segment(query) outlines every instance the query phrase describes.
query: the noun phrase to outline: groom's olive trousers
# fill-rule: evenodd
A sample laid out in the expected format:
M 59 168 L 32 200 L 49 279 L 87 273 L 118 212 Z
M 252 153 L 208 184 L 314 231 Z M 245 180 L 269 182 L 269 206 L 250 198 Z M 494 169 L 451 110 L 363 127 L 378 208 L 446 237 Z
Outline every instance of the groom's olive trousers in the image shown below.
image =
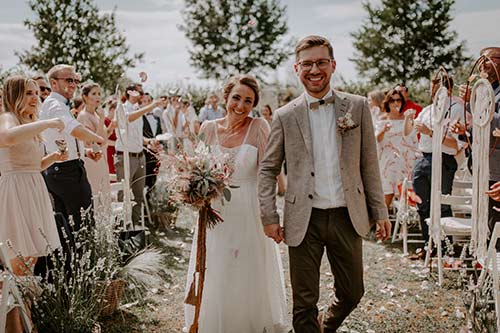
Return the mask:
M 364 293 L 363 278 L 362 249 L 362 239 L 356 232 L 351 221 L 346 207 L 322 210 L 313 208 L 305 238 L 298 247 L 289 247 L 290 269 L 293 297 L 293 326 L 296 333 L 320 333 L 317 304 L 319 297 L 320 266 L 325 248 L 334 279 L 335 296 L 324 317 L 324 333 L 335 332 L 344 320 L 357 305 Z

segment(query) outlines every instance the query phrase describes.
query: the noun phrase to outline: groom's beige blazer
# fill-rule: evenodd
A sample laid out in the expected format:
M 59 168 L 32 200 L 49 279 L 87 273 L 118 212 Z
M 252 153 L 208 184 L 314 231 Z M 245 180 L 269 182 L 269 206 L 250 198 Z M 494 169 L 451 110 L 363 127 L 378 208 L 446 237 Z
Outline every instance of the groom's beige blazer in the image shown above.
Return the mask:
M 280 223 L 276 207 L 276 177 L 280 172 L 285 159 L 287 168 L 287 189 L 285 195 L 284 220 L 283 222 L 285 243 L 290 246 L 299 246 L 307 230 L 311 214 L 314 191 L 314 164 L 311 131 L 316 130 L 311 128 L 308 114 L 309 110 L 306 104 L 305 94 L 302 95 L 276 111 L 271 126 L 271 131 L 265 153 L 260 164 L 258 189 L 261 218 L 263 225 Z M 360 96 L 334 91 L 334 108 L 337 120 L 350 112 L 357 127 L 341 133 L 337 131 L 338 154 L 342 184 L 348 211 L 353 225 L 359 236 L 366 236 L 375 220 L 386 219 L 388 215 L 384 200 L 380 177 L 375 139 L 371 116 L 366 99 Z

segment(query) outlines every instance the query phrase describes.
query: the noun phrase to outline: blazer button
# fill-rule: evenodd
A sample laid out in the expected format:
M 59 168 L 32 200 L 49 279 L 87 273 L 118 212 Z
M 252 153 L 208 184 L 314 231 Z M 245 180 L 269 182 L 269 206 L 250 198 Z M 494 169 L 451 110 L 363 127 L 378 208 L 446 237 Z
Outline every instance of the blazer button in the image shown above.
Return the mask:
M 313 172 L 311 172 L 311 176 L 314 177 L 315 175 L 315 173 Z
M 311 199 L 313 199 L 313 195 L 311 194 L 310 194 L 307 196 Z

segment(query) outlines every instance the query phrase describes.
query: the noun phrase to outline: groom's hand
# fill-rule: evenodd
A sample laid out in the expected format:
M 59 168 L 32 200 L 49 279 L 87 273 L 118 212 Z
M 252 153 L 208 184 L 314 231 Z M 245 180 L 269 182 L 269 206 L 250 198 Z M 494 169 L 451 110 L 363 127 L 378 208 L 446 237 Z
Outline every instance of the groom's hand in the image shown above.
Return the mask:
M 280 225 L 281 224 L 272 224 L 264 226 L 264 232 L 267 237 L 271 238 L 278 244 L 282 241 L 284 240 L 283 233 L 283 231 Z
M 391 227 L 392 227 L 390 222 L 387 218 L 383 220 L 378 220 L 376 223 L 376 233 L 375 235 L 377 240 L 383 241 L 387 240 L 390 236 L 391 232 Z

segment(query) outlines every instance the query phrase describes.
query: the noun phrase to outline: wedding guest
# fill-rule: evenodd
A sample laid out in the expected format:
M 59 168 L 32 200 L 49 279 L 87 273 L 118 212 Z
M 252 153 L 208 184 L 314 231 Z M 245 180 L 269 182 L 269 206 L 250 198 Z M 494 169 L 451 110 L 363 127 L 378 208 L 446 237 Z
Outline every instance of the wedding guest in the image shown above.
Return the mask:
M 433 133 L 431 121 L 434 107 L 432 104 L 425 107 L 410 125 L 420 134 L 420 140 L 418 146 L 418 150 L 422 153 L 422 157 L 417 160 L 413 172 L 413 186 L 415 193 L 421 200 L 417 205 L 423 237 L 427 244 L 429 237 L 428 224 L 424 221 L 430 216 L 432 173 L 432 141 Z M 441 194 L 451 194 L 454 176 L 458 166 L 455 156 L 461 148 L 463 144 L 458 139 L 458 135 L 448 129 L 448 124 L 456 122 L 463 121 L 463 104 L 459 98 L 453 96 L 451 103 L 447 100 L 447 108 L 449 111 L 449 119 L 443 127 L 442 152 L 442 179 Z M 431 81 L 431 99 L 434 100 L 436 93 L 440 86 L 440 78 L 434 77 Z M 450 205 L 441 205 L 441 217 L 447 217 L 452 216 L 452 211 Z M 443 80 L 443 86 L 448 89 L 448 95 L 451 96 L 453 85 L 453 79 Z M 410 259 L 424 259 L 426 254 L 425 250 L 410 256 Z
M 146 166 L 145 157 L 143 151 L 144 146 L 149 146 L 153 149 L 159 149 L 157 141 L 153 139 L 146 139 L 143 135 L 143 115 L 151 111 L 156 107 L 163 104 L 164 100 L 156 100 L 152 103 L 142 108 L 139 107 L 139 102 L 144 94 L 142 85 L 138 84 L 132 84 L 126 88 L 125 95 L 126 102 L 124 104 L 125 112 L 128 122 L 128 141 L 124 142 L 118 131 L 115 147 L 116 152 L 115 159 L 115 168 L 118 182 L 124 178 L 124 161 L 123 157 L 125 145 L 127 146 L 129 154 L 130 183 L 136 205 L 133 206 L 132 213 L 132 219 L 135 224 L 140 221 L 143 202 L 143 193 L 145 186 L 145 176 Z M 123 200 L 123 193 L 119 192 L 119 200 Z
M 282 196 L 285 192 L 285 174 L 283 169 L 278 176 L 277 185 L 278 191 L 278 195 Z M 271 125 L 273 114 L 272 108 L 269 104 L 265 104 L 262 110 L 262 118 L 266 120 L 267 121 L 269 125 Z
M 499 205 L 494 201 L 498 201 L 500 174 L 500 149 L 499 138 L 493 135 L 494 131 L 500 128 L 500 82 L 497 73 L 500 73 L 500 47 L 486 47 L 481 50 L 479 54 L 489 57 L 480 63 L 479 68 L 481 75 L 487 78 L 491 85 L 495 95 L 495 111 L 490 125 L 491 131 L 490 139 L 489 171 L 490 169 L 489 180 L 490 190 L 486 193 L 490 196 L 488 208 L 488 220 L 490 233 L 492 232 L 496 223 L 500 221 L 500 212 L 493 208 Z M 468 129 L 465 128 L 464 122 L 456 122 L 450 127 L 453 132 L 459 134 L 464 134 Z M 470 100 L 470 94 L 465 95 L 465 86 L 460 86 L 460 94 L 463 100 L 468 104 Z M 500 250 L 500 241 L 496 244 L 497 250 Z M 467 108 L 471 109 L 469 103 Z M 469 126 L 472 121 L 468 121 Z
M 180 96 L 175 95 L 169 98 L 170 103 L 163 114 L 164 121 L 166 125 L 166 133 L 170 133 L 172 136 L 168 143 L 168 148 L 169 152 L 174 153 L 178 148 L 182 148 L 182 146 L 184 135 L 184 125 L 185 121 L 184 116 L 182 112 L 182 104 Z
M 33 268 L 38 258 L 48 255 L 50 249 L 56 249 L 60 247 L 60 243 L 49 195 L 42 176 L 41 171 L 56 161 L 63 161 L 68 157 L 66 152 L 57 152 L 44 156 L 43 145 L 40 133 L 49 127 L 61 131 L 64 127 L 63 122 L 57 118 L 41 121 L 37 120 L 39 103 L 38 86 L 35 80 L 20 76 L 12 76 L 7 78 L 1 94 L 4 98 L 5 112 L 0 113 L 0 182 L 0 242 L 5 243 L 10 242 L 12 249 L 9 247 L 7 255 L 15 275 L 19 276 L 32 275 Z M 8 332 L 24 332 L 18 311 L 10 311 L 7 317 L 7 321 L 0 324 L 6 326 Z
M 83 109 L 85 105 L 81 96 L 77 96 L 74 98 L 73 99 L 71 104 L 72 106 L 70 111 L 74 118 L 77 118 L 79 114 Z
M 183 132 L 184 130 L 183 147 L 184 150 L 193 150 L 196 142 L 196 138 L 199 132 L 200 128 L 200 123 L 197 116 L 195 111 L 187 97 L 184 97 L 181 101 L 182 102 L 181 111 L 184 119 Z
M 56 117 L 60 118 L 64 124 L 64 131 L 49 129 L 44 132 L 43 138 L 47 152 L 52 153 L 59 151 L 62 143 L 68 150 L 68 161 L 55 163 L 44 171 L 44 177 L 45 181 L 54 201 L 54 210 L 60 213 L 67 219 L 72 216 L 76 230 L 80 229 L 82 223 L 81 214 L 81 209 L 87 210 L 90 206 L 92 193 L 83 161 L 84 156 L 90 157 L 95 156 L 91 150 L 86 151 L 81 141 L 96 143 L 101 145 L 105 143 L 105 139 L 89 130 L 75 119 L 69 108 L 70 101 L 73 96 L 79 82 L 76 77 L 75 66 L 60 64 L 52 67 L 48 73 L 48 77 L 52 91 L 43 103 L 40 114 L 40 119 L 50 119 Z
M 156 152 L 151 150 L 151 147 L 145 146 L 144 150 L 146 166 L 145 175 L 146 175 L 145 184 L 148 189 L 148 198 L 150 190 L 155 186 L 158 170 L 159 159 Z M 143 117 L 143 134 L 144 138 L 156 140 L 155 139 L 157 135 L 161 134 L 161 122 L 160 118 L 153 113 L 154 109 L 145 114 Z M 152 96 L 148 93 L 146 93 L 143 98 L 143 102 L 142 106 L 146 106 L 152 104 L 153 102 Z
M 262 109 L 262 118 L 264 118 L 270 125 L 272 121 L 272 119 L 273 114 L 271 106 L 268 104 L 266 104 Z
M 56 162 L 66 160 L 68 156 L 67 152 L 56 151 L 45 156 L 41 136 L 42 131 L 50 128 L 59 131 L 64 129 L 64 123 L 60 119 L 54 118 L 43 120 L 38 120 L 38 110 L 39 104 L 38 87 L 36 82 L 23 76 L 12 76 L 6 79 L 3 91 L 5 112 L 0 114 L 0 171 L 2 175 L 0 179 L 0 242 L 6 243 L 9 239 L 13 250 L 9 250 L 8 255 L 16 275 L 26 275 L 33 266 L 27 267 L 25 263 L 35 264 L 37 257 L 48 255 L 48 244 L 53 249 L 58 248 L 60 244 L 48 191 L 40 172 Z M 24 259 L 19 259 L 16 252 L 20 253 Z M 35 259 L 30 263 L 29 258 Z
M 293 324 L 295 332 L 319 333 L 322 329 L 326 333 L 336 332 L 348 315 L 354 310 L 364 293 L 362 251 L 362 236 L 367 235 L 374 221 L 376 225 L 376 237 L 383 241 L 389 237 L 391 228 L 381 186 L 375 139 L 370 112 L 365 98 L 333 90 L 330 85 L 332 75 L 336 68 L 332 45 L 326 38 L 319 36 L 307 36 L 299 41 L 295 49 L 295 71 L 305 89 L 304 93 L 274 113 L 268 144 L 259 168 L 258 190 L 261 216 L 265 234 L 279 243 L 284 240 L 288 246 L 293 300 Z M 321 262 L 325 249 L 334 279 L 334 289 L 333 302 L 318 321 L 318 306 Z M 286 160 L 288 181 L 283 215 L 284 229 L 280 225 L 280 216 L 277 211 L 276 200 L 276 177 L 280 173 L 284 159 Z
M 153 114 L 154 115 L 160 119 L 161 129 L 161 133 L 166 133 L 167 129 L 166 123 L 164 118 L 163 115 L 166 109 L 168 108 L 169 104 L 169 99 L 167 95 L 162 95 L 158 98 L 165 101 L 162 105 L 155 107 L 152 112 Z
M 224 222 L 207 231 L 206 246 L 207 267 L 203 295 L 203 304 L 209 306 L 202 306 L 199 321 L 200 333 L 225 332 L 270 332 L 281 333 L 288 332 L 286 316 L 287 311 L 280 253 L 276 244 L 264 236 L 258 214 L 257 189 L 257 172 L 268 138 L 269 126 L 264 119 L 248 117 L 251 111 L 259 102 L 259 87 L 255 78 L 247 75 L 231 77 L 224 88 L 224 97 L 227 107 L 227 115 L 223 118 L 203 123 L 200 132 L 206 136 L 206 142 L 215 150 L 230 154 L 235 162 L 231 182 L 239 187 L 231 190 L 232 196 L 231 201 L 222 204 L 218 201 L 214 202 L 214 207 L 220 214 Z M 189 265 L 186 295 L 189 292 L 196 263 L 197 242 L 193 241 Z M 192 305 L 185 305 L 186 326 L 189 328 L 193 321 L 194 309 Z M 195 230 L 195 240 L 199 230 Z
M 412 127 L 407 133 L 404 133 L 405 126 L 412 126 L 407 123 L 414 117 L 415 112 L 408 111 L 403 113 L 405 102 L 404 95 L 398 90 L 392 89 L 386 94 L 382 104 L 382 109 L 386 116 L 376 121 L 375 126 L 375 132 L 379 153 L 378 157 L 381 175 L 382 187 L 384 193 L 386 206 L 389 208 L 396 193 L 398 193 L 398 185 L 402 182 L 404 178 L 411 179 L 412 170 L 415 164 L 418 140 L 415 132 Z
M 105 119 L 104 110 L 100 107 L 101 101 L 101 88 L 97 83 L 89 82 L 84 84 L 81 90 L 84 107 L 76 119 L 88 129 L 104 139 L 108 137 L 107 129 L 105 125 Z M 109 172 L 107 164 L 103 151 L 107 150 L 105 145 L 99 147 L 94 145 L 90 142 L 85 142 L 85 147 L 92 151 L 84 157 L 85 168 L 87 172 L 87 176 L 94 196 L 100 193 L 106 195 L 110 193 L 110 185 Z
M 403 113 L 407 111 L 412 109 L 415 110 L 415 117 L 419 117 L 418 116 L 422 110 L 422 106 L 416 103 L 409 98 L 409 90 L 407 86 L 403 83 L 401 83 L 396 86 L 396 90 L 400 91 L 403 95 L 406 101 L 405 106 L 403 110 Z
M 117 102 L 111 99 L 106 102 L 107 114 L 106 119 L 105 117 L 104 123 L 107 129 L 107 149 L 106 151 L 107 155 L 107 159 L 108 169 L 110 174 L 116 174 L 114 165 L 115 145 L 117 139 L 115 129 L 116 129 L 115 112 L 117 106 Z
M 215 92 L 208 93 L 208 95 L 205 102 L 205 106 L 201 109 L 199 114 L 199 118 L 200 124 L 207 120 L 213 120 L 222 118 L 226 115 L 226 111 L 218 105 L 219 98 Z
M 192 136 L 197 135 L 200 129 L 200 122 L 195 110 L 191 104 L 190 100 L 186 96 L 181 99 L 182 104 L 181 109 L 184 119 L 184 131 L 189 135 L 187 136 Z
M 39 96 L 42 103 L 43 103 L 45 99 L 49 96 L 51 92 L 51 87 L 50 89 L 49 85 L 46 80 L 44 75 L 37 75 L 33 77 L 33 80 L 35 80 L 40 90 L 40 92 Z
M 374 124 L 384 115 L 383 108 L 382 104 L 386 95 L 380 90 L 372 90 L 374 91 L 370 91 L 367 95 L 367 99 Z

